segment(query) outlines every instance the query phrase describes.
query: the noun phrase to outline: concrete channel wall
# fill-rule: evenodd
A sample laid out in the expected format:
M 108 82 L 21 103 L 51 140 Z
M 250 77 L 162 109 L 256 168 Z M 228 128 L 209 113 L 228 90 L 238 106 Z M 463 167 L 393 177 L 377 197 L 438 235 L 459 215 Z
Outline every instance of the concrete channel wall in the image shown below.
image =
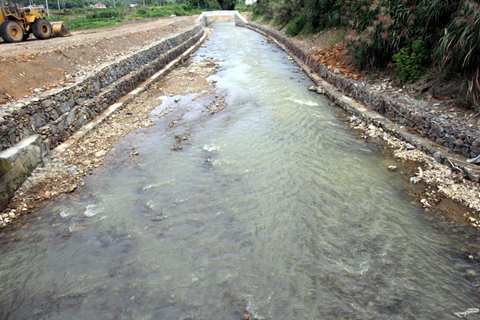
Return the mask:
M 45 158 L 51 150 L 71 136 L 84 125 L 96 117 L 116 101 L 134 89 L 140 84 L 170 63 L 198 42 L 205 34 L 204 29 L 200 24 L 187 31 L 154 44 L 143 50 L 93 72 L 80 81 L 66 88 L 54 90 L 34 98 L 20 100 L 0 107 L 0 210 L 5 209 L 11 197 L 35 168 L 44 164 Z
M 234 21 L 236 26 L 245 27 L 248 23 L 248 22 L 238 11 L 234 10 L 224 10 L 220 11 L 212 11 L 204 12 L 199 16 L 198 21 L 202 26 L 207 27 L 210 23 L 209 19 L 208 18 L 220 16 L 232 16 L 234 17 Z

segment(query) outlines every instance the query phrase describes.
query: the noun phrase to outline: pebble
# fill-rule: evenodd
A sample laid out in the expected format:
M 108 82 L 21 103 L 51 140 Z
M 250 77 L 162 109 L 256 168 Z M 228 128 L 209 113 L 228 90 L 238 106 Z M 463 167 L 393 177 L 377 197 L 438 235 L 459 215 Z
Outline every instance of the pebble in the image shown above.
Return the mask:
M 103 157 L 107 152 L 104 150 L 99 150 L 101 151 L 97 151 L 95 154 L 95 157 L 100 158 L 98 157 Z
M 467 270 L 467 275 L 472 276 L 476 276 L 477 274 L 475 270 L 471 269 Z
M 389 167 L 388 165 L 388 170 L 393 171 L 397 170 L 397 166 L 390 165 Z

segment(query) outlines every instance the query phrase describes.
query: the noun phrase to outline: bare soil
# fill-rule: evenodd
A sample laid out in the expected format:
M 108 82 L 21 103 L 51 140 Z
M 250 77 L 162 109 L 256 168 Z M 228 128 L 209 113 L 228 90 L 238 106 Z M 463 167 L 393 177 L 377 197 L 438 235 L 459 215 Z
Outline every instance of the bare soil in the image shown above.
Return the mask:
M 72 32 L 72 36 L 63 38 L 53 38 L 46 40 L 31 39 L 20 43 L 0 43 L 0 104 L 26 96 L 31 96 L 39 92 L 71 82 L 74 82 L 76 77 L 95 69 L 104 64 L 112 62 L 120 57 L 142 49 L 152 43 L 179 33 L 195 25 L 198 16 L 163 18 L 133 22 L 129 24 L 108 28 L 103 28 L 85 31 Z

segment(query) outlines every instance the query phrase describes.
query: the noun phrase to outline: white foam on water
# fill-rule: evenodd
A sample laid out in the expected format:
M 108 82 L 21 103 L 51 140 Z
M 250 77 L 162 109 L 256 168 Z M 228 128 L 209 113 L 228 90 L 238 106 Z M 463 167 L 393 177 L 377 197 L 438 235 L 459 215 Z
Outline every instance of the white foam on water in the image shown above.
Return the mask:
M 101 207 L 97 205 L 88 205 L 85 210 L 84 215 L 87 217 L 92 217 L 103 211 Z
M 71 215 L 71 212 L 65 208 L 63 208 L 60 212 L 60 216 L 63 218 L 65 218 Z
M 203 149 L 210 152 L 213 151 L 217 151 L 221 148 L 220 147 L 213 144 L 213 143 L 209 143 L 211 144 L 204 145 Z
M 73 232 L 76 228 L 77 226 L 75 222 L 72 222 L 69 226 L 68 228 L 69 232 Z
M 289 100 L 294 102 L 298 104 L 310 106 L 318 106 L 318 104 L 312 101 L 296 99 L 292 98 L 286 98 L 286 100 Z
M 149 209 L 154 210 L 155 206 L 155 205 L 154 201 L 150 200 L 146 203 L 146 205 Z

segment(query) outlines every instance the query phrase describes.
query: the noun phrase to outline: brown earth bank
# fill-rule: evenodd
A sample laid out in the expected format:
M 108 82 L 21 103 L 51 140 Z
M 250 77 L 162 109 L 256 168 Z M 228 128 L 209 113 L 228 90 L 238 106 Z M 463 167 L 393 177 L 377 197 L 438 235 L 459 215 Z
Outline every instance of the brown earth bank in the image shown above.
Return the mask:
M 121 57 L 138 51 L 152 43 L 181 32 L 195 25 L 199 16 L 187 16 L 138 21 L 115 27 L 73 32 L 71 37 L 59 38 L 53 38 L 46 40 L 31 39 L 20 43 L 0 43 L 0 105 L 12 100 L 36 94 L 62 85 L 75 82 L 75 78 L 96 69 Z

